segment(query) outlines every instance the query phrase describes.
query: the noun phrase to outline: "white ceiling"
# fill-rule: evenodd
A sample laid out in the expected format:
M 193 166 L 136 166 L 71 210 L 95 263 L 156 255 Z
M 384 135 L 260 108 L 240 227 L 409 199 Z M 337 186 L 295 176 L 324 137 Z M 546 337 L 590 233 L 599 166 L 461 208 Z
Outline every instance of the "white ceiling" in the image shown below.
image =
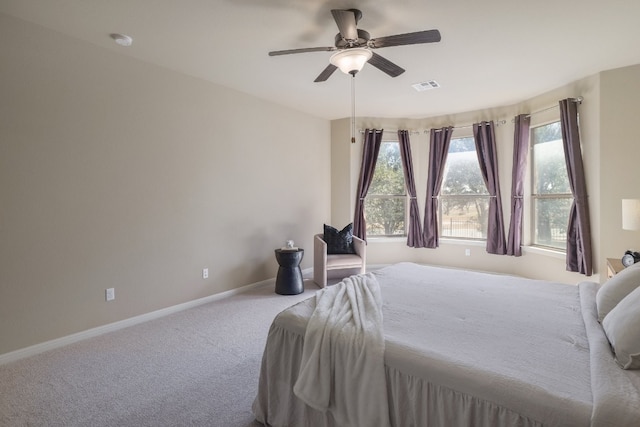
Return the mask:
M 330 51 L 273 57 L 266 55 L 269 51 L 308 47 L 331 46 L 338 31 L 329 9 L 359 8 L 364 14 L 357 27 L 367 30 L 372 38 L 436 28 L 440 30 L 443 39 L 440 43 L 384 48 L 375 51 L 406 69 L 405 74 L 392 78 L 368 64 L 356 77 L 357 116 L 421 118 L 514 104 L 581 78 L 609 69 L 640 63 L 640 0 L 634 0 L 440 0 L 368 0 L 362 1 L 238 0 L 0 0 L 0 11 L 114 51 L 263 98 L 327 119 L 350 116 L 350 77 L 337 71 L 324 83 L 313 83 L 314 78 L 328 65 Z M 119 47 L 108 36 L 115 31 L 133 36 L 133 45 L 128 48 Z M 410 85 L 432 79 L 442 86 L 438 89 L 417 93 Z

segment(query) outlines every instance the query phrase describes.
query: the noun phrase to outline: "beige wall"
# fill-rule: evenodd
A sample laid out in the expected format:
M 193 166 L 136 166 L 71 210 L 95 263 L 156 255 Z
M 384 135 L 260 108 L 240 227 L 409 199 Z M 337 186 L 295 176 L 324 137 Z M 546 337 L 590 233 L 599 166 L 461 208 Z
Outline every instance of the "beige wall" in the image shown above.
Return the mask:
M 349 119 L 333 120 L 331 127 L 331 167 L 332 171 L 331 180 L 331 218 L 349 218 L 353 211 L 353 202 L 355 199 L 355 190 L 357 186 L 359 169 L 353 166 L 353 162 L 359 158 L 351 152 L 360 145 L 350 143 L 350 123 Z
M 0 230 L 0 354 L 276 276 L 277 267 L 272 250 L 290 238 L 303 248 L 312 248 L 312 236 L 330 217 L 330 121 L 315 118 L 250 96 L 141 62 L 0 14 Z M 105 288 L 115 287 L 116 301 L 105 303 Z M 307 252 L 302 267 L 311 267 L 312 251 Z M 209 279 L 201 279 L 202 268 L 209 267 Z
M 401 261 L 409 261 L 493 271 L 568 283 L 577 283 L 584 280 L 603 281 L 606 277 L 606 257 L 621 257 L 626 248 L 640 248 L 640 233 L 621 230 L 620 198 L 640 197 L 640 193 L 633 184 L 636 165 L 640 159 L 640 146 L 637 142 L 637 133 L 633 127 L 635 116 L 640 114 L 640 65 L 632 67 L 607 71 L 537 96 L 516 105 L 427 119 L 358 118 L 358 128 L 374 128 L 419 130 L 420 134 L 411 136 L 412 148 L 420 209 L 423 214 L 427 180 L 428 136 L 423 130 L 448 125 L 458 126 L 455 136 L 471 135 L 471 129 L 465 126 L 481 120 L 506 120 L 496 130 L 499 170 L 506 230 L 509 222 L 509 205 L 514 129 L 512 119 L 516 114 L 549 110 L 532 116 L 532 124 L 541 124 L 558 118 L 557 102 L 561 99 L 581 96 L 585 99 L 579 108 L 581 128 L 583 159 L 585 166 L 591 213 L 595 275 L 589 278 L 580 274 L 567 272 L 563 255 L 537 249 L 525 248 L 523 256 L 519 258 L 486 254 L 481 243 L 441 240 L 441 246 L 437 250 L 407 248 L 404 239 L 369 239 L 368 262 L 372 264 L 384 264 Z M 335 131 L 349 132 L 343 121 L 332 121 L 333 149 L 344 143 L 346 136 Z M 353 198 L 349 209 L 334 210 L 332 220 L 338 227 L 352 220 Z M 359 137 L 357 147 L 351 147 L 352 167 L 359 171 L 362 143 Z M 528 211 L 525 216 L 526 244 L 530 243 L 530 219 Z M 332 179 L 338 183 L 343 172 L 333 169 Z M 464 256 L 466 248 L 471 249 L 471 256 Z
M 620 257 L 626 249 L 640 250 L 640 232 L 622 230 L 621 207 L 621 199 L 630 198 L 640 198 L 640 185 L 638 185 L 638 172 L 640 161 L 640 134 L 638 130 L 638 118 L 640 114 L 640 64 L 602 73 L 601 80 L 601 121 L 600 134 L 601 148 L 600 167 L 603 172 L 600 177 L 601 187 L 601 212 L 602 216 L 601 231 L 603 237 L 601 247 L 603 257 Z

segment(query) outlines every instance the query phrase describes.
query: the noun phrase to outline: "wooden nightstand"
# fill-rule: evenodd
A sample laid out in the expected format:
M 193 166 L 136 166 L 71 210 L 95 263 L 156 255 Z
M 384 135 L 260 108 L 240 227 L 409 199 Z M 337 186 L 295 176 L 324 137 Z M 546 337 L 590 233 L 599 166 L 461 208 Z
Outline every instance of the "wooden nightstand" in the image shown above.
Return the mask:
M 608 278 L 610 278 L 621 271 L 625 268 L 622 263 L 620 259 L 614 258 L 607 258 L 607 274 Z

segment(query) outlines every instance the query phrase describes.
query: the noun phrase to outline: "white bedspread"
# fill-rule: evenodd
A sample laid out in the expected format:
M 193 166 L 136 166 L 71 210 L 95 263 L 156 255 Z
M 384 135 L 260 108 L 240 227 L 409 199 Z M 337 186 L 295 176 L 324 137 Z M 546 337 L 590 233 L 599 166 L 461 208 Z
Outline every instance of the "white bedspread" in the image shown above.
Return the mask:
M 617 366 L 601 326 L 596 320 L 595 297 L 598 286 L 595 282 L 585 282 L 577 286 L 469 271 L 401 263 L 375 272 L 382 293 L 385 343 L 384 355 L 390 424 L 397 427 L 412 426 L 459 427 L 587 427 L 640 426 L 640 371 L 624 371 Z M 264 354 L 259 389 L 253 408 L 257 420 L 269 426 L 308 426 L 331 427 L 339 425 L 330 411 L 321 412 L 306 404 L 295 396 L 292 389 L 300 371 L 306 327 L 315 308 L 315 299 L 311 298 L 280 313 L 272 324 Z
M 299 375 L 293 389 L 296 396 L 313 408 L 322 412 L 330 411 L 338 426 L 389 426 L 388 406 L 384 362 L 384 336 L 382 328 L 382 301 L 378 282 L 372 274 L 351 276 L 336 285 L 324 289 L 316 294 L 315 309 L 308 322 L 305 335 Z

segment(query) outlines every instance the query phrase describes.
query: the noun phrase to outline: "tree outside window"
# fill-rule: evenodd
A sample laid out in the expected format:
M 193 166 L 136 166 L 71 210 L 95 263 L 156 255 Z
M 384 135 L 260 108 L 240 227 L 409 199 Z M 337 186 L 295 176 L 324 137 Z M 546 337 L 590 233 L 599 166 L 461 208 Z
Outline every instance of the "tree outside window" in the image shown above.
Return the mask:
M 480 171 L 474 139 L 470 137 L 464 138 L 452 138 L 450 144 L 445 166 L 443 181 L 439 198 L 439 221 L 440 233 L 441 237 L 472 239 L 486 239 L 489 195 Z
M 532 204 L 533 244 L 562 250 L 566 250 L 566 233 L 572 198 L 565 161 L 560 122 L 556 122 L 541 126 L 532 128 Z
M 373 178 L 365 202 L 365 216 L 367 231 L 367 236 L 405 236 L 407 219 L 407 199 L 399 145 L 398 141 L 383 141 L 379 152 Z

